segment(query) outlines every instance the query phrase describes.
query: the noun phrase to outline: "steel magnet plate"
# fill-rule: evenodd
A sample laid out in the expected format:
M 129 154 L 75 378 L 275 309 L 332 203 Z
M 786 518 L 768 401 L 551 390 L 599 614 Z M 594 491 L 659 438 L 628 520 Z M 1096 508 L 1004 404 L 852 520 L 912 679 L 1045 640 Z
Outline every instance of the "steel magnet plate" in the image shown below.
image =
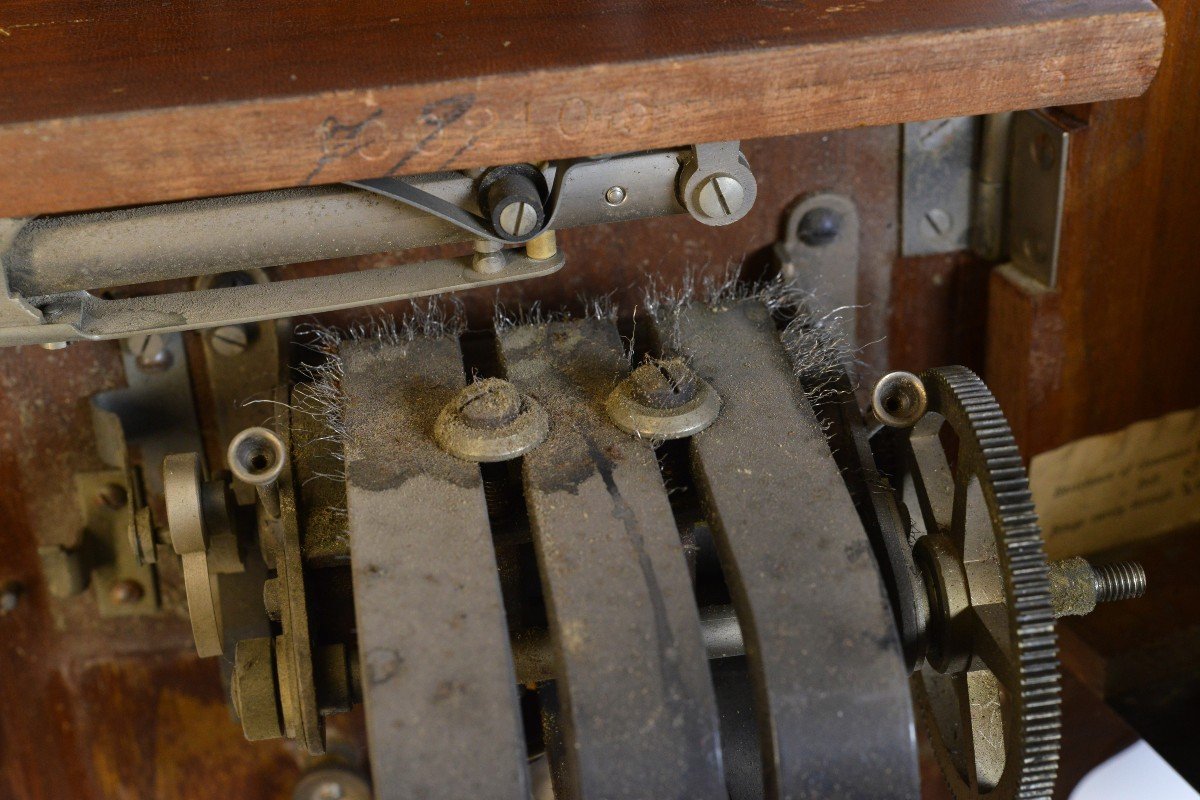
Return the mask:
M 785 355 L 771 313 L 757 301 L 747 301 L 716 311 L 696 304 L 660 329 L 663 340 L 677 331 L 679 348 L 699 376 L 709 381 L 725 401 L 721 414 L 711 427 L 692 438 L 693 475 L 708 511 L 726 579 L 743 631 L 763 753 L 763 781 L 767 798 L 814 797 L 913 798 L 919 794 L 914 726 L 906 673 L 891 613 L 866 535 L 818 421 Z
M 550 433 L 542 445 L 524 456 L 523 475 L 551 631 L 559 666 L 557 731 L 566 768 L 552 770 L 559 796 L 588 799 L 641 798 L 703 800 L 727 797 L 722 771 L 714 693 L 682 545 L 653 451 L 648 444 L 615 428 L 604 409 L 605 400 L 627 369 L 620 337 L 610 321 L 588 320 L 516 327 L 500 334 L 500 351 L 508 379 L 522 391 L 539 398 L 550 416 Z
M 430 435 L 439 410 L 465 385 L 463 364 L 457 339 L 440 337 L 383 348 L 372 342 L 351 343 L 343 348 L 346 419 L 347 500 L 352 569 L 368 737 L 377 800 L 488 798 L 526 800 L 529 791 L 526 756 L 503 604 L 479 467 L 443 452 Z

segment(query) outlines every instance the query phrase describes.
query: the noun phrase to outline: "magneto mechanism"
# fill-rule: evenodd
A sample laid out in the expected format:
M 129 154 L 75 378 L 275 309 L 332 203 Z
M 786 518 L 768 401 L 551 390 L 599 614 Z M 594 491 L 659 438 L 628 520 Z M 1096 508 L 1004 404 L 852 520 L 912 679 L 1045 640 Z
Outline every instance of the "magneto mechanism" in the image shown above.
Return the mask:
M 325 717 L 364 703 L 375 797 L 526 797 L 537 764 L 548 765 L 554 797 L 916 797 L 920 793 L 913 725 L 926 726 L 946 781 L 960 798 L 1044 798 L 1052 795 L 1061 736 L 1055 618 L 1144 592 L 1146 578 L 1137 565 L 1094 567 L 1082 559 L 1047 564 L 1023 466 L 1002 412 L 981 380 L 962 367 L 887 375 L 876 384 L 864 414 L 838 357 L 813 368 L 814 329 L 807 310 L 769 292 L 734 292 L 718 301 L 662 304 L 635 343 L 607 316 L 500 324 L 488 333 L 416 326 L 318 332 L 323 364 L 277 395 L 270 424 L 235 435 L 227 453 L 232 475 L 205 481 L 195 454 L 169 455 L 164 463 L 171 542 L 182 559 L 197 651 L 232 659 L 231 700 L 248 739 L 291 737 L 313 754 L 325 750 Z M 219 584 L 240 562 L 263 561 L 258 604 L 220 615 Z M 254 486 L 252 515 L 230 505 L 238 484 Z
M 327 751 L 326 718 L 363 706 L 375 800 L 627 798 L 709 800 L 809 797 L 914 798 L 921 794 L 915 728 L 924 725 L 945 778 L 957 798 L 1050 798 L 1055 783 L 1061 734 L 1055 619 L 1146 591 L 1140 565 L 1047 560 L 1021 457 L 999 406 L 976 375 L 961 367 L 885 374 L 867 391 L 853 369 L 852 338 L 859 217 L 848 199 L 814 194 L 795 207 L 775 282 L 664 296 L 649 292 L 640 317 L 618 317 L 598 301 L 585 316 L 523 314 L 471 331 L 435 303 L 401 321 L 376 318 L 343 331 L 314 324 L 301 332 L 298 371 L 281 371 L 283 344 L 271 320 L 544 276 L 564 266 L 556 229 L 684 213 L 706 226 L 732 223 L 751 210 L 757 183 L 736 141 L 640 153 L 409 177 L 0 223 L 0 344 L 119 338 L 141 384 L 93 399 L 102 456 L 128 488 L 128 518 L 107 513 L 104 524 L 127 524 L 130 547 L 118 567 L 140 577 L 175 552 L 197 653 L 223 660 L 231 705 L 248 740 L 288 738 L 313 756 Z M 180 331 L 199 328 L 217 420 L 212 444 L 142 423 L 147 408 L 194 407 Z M 265 268 L 321 258 L 458 243 L 466 254 L 391 267 L 274 281 Z M 840 320 L 808 283 L 820 270 L 835 276 Z M 189 291 L 109 290 L 199 275 Z

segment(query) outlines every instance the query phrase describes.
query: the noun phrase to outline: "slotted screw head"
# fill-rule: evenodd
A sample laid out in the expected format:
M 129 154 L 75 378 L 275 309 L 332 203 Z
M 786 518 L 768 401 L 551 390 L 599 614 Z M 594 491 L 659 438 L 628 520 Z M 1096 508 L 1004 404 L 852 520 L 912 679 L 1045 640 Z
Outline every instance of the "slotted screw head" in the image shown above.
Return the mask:
M 242 325 L 229 325 L 214 329 L 209 335 L 209 345 L 215 353 L 224 357 L 232 357 L 242 354 L 248 349 L 250 341 L 249 331 Z
M 797 235 L 801 242 L 811 247 L 820 247 L 832 243 L 840 233 L 842 221 L 842 215 L 835 210 L 827 207 L 817 207 L 804 214 L 798 224 Z
M 508 235 L 514 237 L 522 237 L 532 233 L 537 223 L 538 212 L 529 203 L 519 201 L 508 204 L 500 213 L 499 222 L 501 229 Z
M 134 356 L 137 367 L 141 370 L 147 372 L 165 371 L 173 365 L 173 356 L 162 334 L 144 334 L 131 337 L 126 341 L 129 352 Z
M 745 199 L 745 190 L 741 183 L 730 175 L 718 174 L 707 179 L 700 185 L 697 195 L 697 204 L 702 213 L 711 218 L 720 218 L 736 214 L 741 208 Z

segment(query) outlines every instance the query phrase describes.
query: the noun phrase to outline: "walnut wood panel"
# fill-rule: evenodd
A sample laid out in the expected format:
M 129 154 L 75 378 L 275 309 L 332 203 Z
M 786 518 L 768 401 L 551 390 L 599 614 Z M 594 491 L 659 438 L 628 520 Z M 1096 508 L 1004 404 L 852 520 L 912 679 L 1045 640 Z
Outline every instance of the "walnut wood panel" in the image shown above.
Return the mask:
M 1200 213 L 1193 188 L 1200 182 L 1200 56 L 1200 6 L 1188 0 L 1162 0 L 1168 35 L 1161 68 L 1148 94 L 1139 99 L 1063 110 L 1086 123 L 1071 138 L 1057 290 L 1046 293 L 1000 272 L 992 278 L 987 379 L 1011 420 L 1026 458 L 1081 437 L 1117 430 L 1131 423 L 1200 404 L 1200 270 L 1195 269 Z M 1150 585 L 1145 599 L 1102 607 L 1089 617 L 1064 623 L 1064 660 L 1114 701 L 1146 738 L 1192 782 L 1200 781 L 1194 720 L 1200 705 L 1200 684 L 1195 667 L 1200 647 L 1195 576 L 1196 530 L 1145 540 L 1099 557 L 1103 560 L 1132 557 L 1144 561 Z
M 528 0 L 523 3 L 358 0 L 333 6 L 313 0 L 245 0 L 149 4 L 126 0 L 83 8 L 66 0 L 20 0 L 6 4 L 0 23 L 0 60 L 7 89 L 0 95 L 0 216 L 17 216 L 315 183 L 730 139 L 740 139 L 1122 97 L 1143 91 L 1161 54 L 1161 17 L 1150 0 L 872 0 L 834 5 L 788 0 L 658 0 Z
M 927 369 L 953 364 L 962 364 L 982 374 L 986 345 L 986 324 L 988 301 L 988 287 L 991 265 L 968 252 L 902 258 L 896 261 L 891 272 L 891 295 L 888 352 L 888 367 L 919 373 Z
M 1196 146 L 1200 136 L 1200 7 L 1186 0 L 1162 0 L 1169 33 L 1161 69 L 1150 90 L 1143 98 L 1068 110 L 1087 123 L 1071 136 L 1058 284 L 1051 308 L 1040 292 L 1024 292 L 1016 286 L 990 303 L 988 373 L 994 392 L 1014 421 L 1019 444 L 1027 457 L 1083 436 L 1115 430 L 1139 420 L 1200 403 L 1200 270 L 1196 269 L 1200 208 L 1193 194 L 1200 177 Z M 1062 329 L 1053 341 L 1039 337 L 1038 328 Z

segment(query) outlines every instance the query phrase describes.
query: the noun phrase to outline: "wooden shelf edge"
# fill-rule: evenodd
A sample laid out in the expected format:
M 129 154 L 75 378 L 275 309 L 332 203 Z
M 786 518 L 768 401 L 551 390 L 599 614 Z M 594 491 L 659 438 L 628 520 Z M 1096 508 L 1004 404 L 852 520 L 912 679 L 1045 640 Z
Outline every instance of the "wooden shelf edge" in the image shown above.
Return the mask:
M 1163 16 L 1157 9 L 1139 9 L 1006 27 L 912 33 L 708 56 L 604 65 L 283 98 L 0 125 L 0 217 L 14 217 L 227 194 L 291 186 L 680 145 L 693 142 L 768 137 L 1008 110 L 1099 101 L 1139 95 L 1150 85 L 1163 51 Z

